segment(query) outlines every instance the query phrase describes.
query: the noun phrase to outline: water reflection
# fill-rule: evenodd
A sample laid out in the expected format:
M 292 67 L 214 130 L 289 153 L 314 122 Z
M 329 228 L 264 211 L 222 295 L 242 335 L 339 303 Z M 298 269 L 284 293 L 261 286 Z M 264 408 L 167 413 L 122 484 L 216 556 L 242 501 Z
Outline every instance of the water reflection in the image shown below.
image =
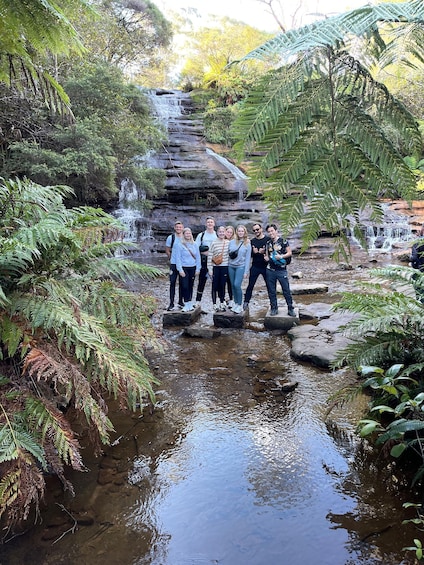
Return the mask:
M 66 535 L 54 544 L 40 538 L 47 524 L 55 523 L 57 516 L 44 516 L 44 523 L 20 540 L 14 540 L 0 551 L 1 565 L 33 564 L 92 565 L 192 565 L 218 563 L 222 565 L 303 565 L 308 562 L 323 565 L 396 565 L 407 563 L 402 547 L 410 545 L 417 532 L 399 526 L 403 517 L 401 496 L 387 490 L 387 470 L 359 448 L 352 432 L 356 409 L 343 407 L 331 414 L 332 420 L 325 420 L 328 397 L 353 377 L 348 371 L 326 372 L 298 364 L 290 359 L 288 338 L 265 332 L 224 330 L 221 336 L 212 340 L 184 337 L 179 330 L 168 330 L 164 336 L 168 344 L 165 354 L 152 360 L 152 367 L 161 381 L 158 410 L 143 419 L 113 416 L 117 428 L 116 441 L 102 459 L 87 462 L 92 472 L 72 479 L 78 493 L 76 501 L 65 500 L 66 507 L 73 513 L 79 504 L 93 511 L 94 523 L 88 526 L 80 525 L 74 534 Z M 259 377 L 272 382 L 276 377 L 296 379 L 299 387 L 286 395 L 255 397 L 254 382 Z M 101 484 L 97 470 L 116 463 L 121 474 L 114 482 Z M 256 363 L 251 360 L 253 351 L 261 357 Z

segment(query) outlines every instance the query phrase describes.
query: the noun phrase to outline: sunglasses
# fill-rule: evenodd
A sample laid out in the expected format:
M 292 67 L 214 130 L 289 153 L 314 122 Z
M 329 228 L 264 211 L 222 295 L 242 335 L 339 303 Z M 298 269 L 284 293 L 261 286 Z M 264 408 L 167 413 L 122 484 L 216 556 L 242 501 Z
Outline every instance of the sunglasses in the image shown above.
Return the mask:
M 261 230 L 261 228 L 254 228 L 253 231 L 256 232 L 260 232 Z

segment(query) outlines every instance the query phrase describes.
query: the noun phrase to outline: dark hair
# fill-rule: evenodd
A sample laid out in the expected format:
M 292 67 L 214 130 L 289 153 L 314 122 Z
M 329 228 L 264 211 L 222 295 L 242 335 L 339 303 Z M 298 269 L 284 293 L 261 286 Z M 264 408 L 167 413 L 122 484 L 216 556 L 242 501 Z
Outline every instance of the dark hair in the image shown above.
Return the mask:
M 257 226 L 262 229 L 262 225 L 259 223 L 257 222 L 252 225 L 252 228 L 253 230 L 255 226 Z
M 276 224 L 273 223 L 268 225 L 267 224 L 266 231 L 268 231 L 268 229 L 272 227 L 273 228 L 278 231 L 278 228 L 277 228 Z

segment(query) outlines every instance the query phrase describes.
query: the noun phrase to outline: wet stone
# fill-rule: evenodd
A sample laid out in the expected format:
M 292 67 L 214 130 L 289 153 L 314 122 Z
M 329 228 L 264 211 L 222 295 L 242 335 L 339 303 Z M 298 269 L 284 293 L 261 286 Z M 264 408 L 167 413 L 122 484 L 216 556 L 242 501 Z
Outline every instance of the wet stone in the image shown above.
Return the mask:
M 328 293 L 328 285 L 319 283 L 294 283 L 296 284 L 291 283 L 290 285 L 291 295 L 313 294 Z
M 163 327 L 178 326 L 188 326 L 192 324 L 197 321 L 201 314 L 201 309 L 198 305 L 195 309 L 189 312 L 176 311 L 164 312 L 162 321 Z
M 227 328 L 232 329 L 241 329 L 245 328 L 246 320 L 248 316 L 247 311 L 243 311 L 239 314 L 235 314 L 234 312 L 228 310 L 224 312 L 218 312 L 214 313 L 213 318 L 213 322 L 215 327 Z
M 202 328 L 195 328 L 189 327 L 191 328 L 185 328 L 183 335 L 190 337 L 212 339 L 220 336 L 222 332 L 220 330 L 208 328 L 200 327 Z
M 299 312 L 298 308 L 294 308 L 296 315 L 295 317 L 289 316 L 287 313 L 287 307 L 285 306 L 279 308 L 277 315 L 273 316 L 270 315 L 270 308 L 267 312 L 264 321 L 264 328 L 271 330 L 280 330 L 287 331 L 300 322 L 299 317 Z

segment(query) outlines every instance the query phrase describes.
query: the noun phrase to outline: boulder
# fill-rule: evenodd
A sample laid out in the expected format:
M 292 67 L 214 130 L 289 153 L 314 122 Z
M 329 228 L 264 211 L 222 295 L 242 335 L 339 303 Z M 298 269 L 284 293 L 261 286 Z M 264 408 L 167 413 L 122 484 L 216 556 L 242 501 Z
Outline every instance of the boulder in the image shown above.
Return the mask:
M 286 306 L 280 307 L 277 315 L 273 316 L 270 315 L 270 310 L 269 308 L 264 319 L 264 328 L 271 330 L 280 330 L 287 331 L 295 325 L 299 323 L 299 310 L 295 308 L 296 317 L 288 316 L 287 312 L 287 308 Z
M 229 310 L 222 312 L 215 312 L 213 315 L 213 322 L 215 327 L 227 328 L 234 329 L 242 329 L 245 327 L 246 321 L 248 315 L 246 311 L 242 311 L 240 314 L 236 314 Z
M 164 312 L 163 314 L 162 323 L 163 327 L 178 326 L 188 326 L 195 322 L 199 318 L 201 314 L 201 309 L 198 305 L 195 309 L 189 312 L 176 311 Z

